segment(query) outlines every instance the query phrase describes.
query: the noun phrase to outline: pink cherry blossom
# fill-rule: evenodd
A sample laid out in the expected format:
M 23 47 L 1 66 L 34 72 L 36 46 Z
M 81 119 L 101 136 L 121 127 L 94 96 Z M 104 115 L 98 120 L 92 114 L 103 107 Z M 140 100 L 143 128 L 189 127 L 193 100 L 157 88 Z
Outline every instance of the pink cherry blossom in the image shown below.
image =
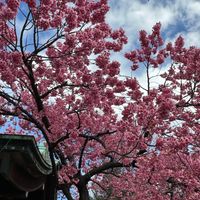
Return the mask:
M 92 191 L 103 198 L 131 200 L 141 199 L 154 200 L 182 199 L 187 200 L 200 199 L 200 141 L 199 137 L 200 103 L 200 50 L 195 47 L 184 48 L 184 40 L 181 35 L 173 42 L 167 44 L 163 41 L 160 22 L 154 25 L 151 33 L 141 29 L 138 36 L 140 46 L 136 49 L 132 49 L 123 56 L 128 59 L 132 70 L 145 73 L 145 83 L 140 81 L 139 77 L 130 77 L 122 78 L 120 69 L 128 69 L 129 65 L 122 66 L 118 60 L 111 57 L 115 52 L 119 53 L 127 42 L 127 38 L 123 29 L 114 30 L 105 21 L 109 8 L 107 0 L 92 1 L 88 0 L 43 0 L 39 1 L 31 0 L 9 0 L 0 4 L 0 125 L 5 129 L 4 134 L 33 134 L 38 142 L 45 140 L 51 159 L 51 163 L 55 162 L 54 155 L 59 155 L 61 162 L 61 169 L 53 168 L 53 174 L 57 179 L 57 187 L 69 199 L 87 200 Z M 22 4 L 29 8 L 24 14 L 24 23 L 19 38 L 16 34 L 16 24 L 8 24 L 8 20 L 16 20 Z M 160 71 L 165 67 L 165 73 L 156 75 L 150 73 L 155 70 Z M 28 34 L 30 41 L 26 39 L 24 32 Z M 157 81 L 158 76 L 163 83 Z

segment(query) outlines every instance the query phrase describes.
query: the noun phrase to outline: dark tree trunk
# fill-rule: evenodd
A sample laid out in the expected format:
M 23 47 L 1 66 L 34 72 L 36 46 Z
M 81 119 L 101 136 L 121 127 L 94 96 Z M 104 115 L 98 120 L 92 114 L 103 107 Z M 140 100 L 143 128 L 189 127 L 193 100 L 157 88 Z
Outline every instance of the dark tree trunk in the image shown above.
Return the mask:
M 89 200 L 89 193 L 87 187 L 87 185 L 83 183 L 79 183 L 78 186 L 79 196 L 79 200 Z
M 56 200 L 57 198 L 57 187 L 56 189 L 57 185 L 57 182 L 56 177 L 52 174 L 48 176 L 47 179 L 45 186 L 45 200 Z

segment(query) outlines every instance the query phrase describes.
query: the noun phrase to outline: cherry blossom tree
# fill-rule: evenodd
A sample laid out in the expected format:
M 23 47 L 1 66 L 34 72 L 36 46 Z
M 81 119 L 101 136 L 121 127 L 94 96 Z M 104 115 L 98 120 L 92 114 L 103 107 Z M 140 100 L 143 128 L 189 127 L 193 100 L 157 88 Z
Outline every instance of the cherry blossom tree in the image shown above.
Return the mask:
M 127 39 L 122 29 L 114 30 L 105 22 L 105 16 L 109 9 L 107 0 L 92 1 L 88 0 L 8 0 L 0 4 L 0 108 L 0 122 L 2 126 L 6 126 L 5 134 L 34 134 L 37 140 L 45 139 L 48 147 L 53 168 L 51 188 L 61 191 L 68 200 L 78 199 L 83 200 L 89 199 L 89 191 L 109 193 L 109 199 L 170 199 L 198 199 L 200 195 L 199 177 L 200 173 L 199 142 L 200 120 L 199 108 L 200 90 L 200 49 L 193 47 L 185 49 L 183 37 L 179 37 L 174 43 L 164 44 L 160 32 L 161 24 L 157 22 L 149 36 L 143 29 L 139 34 L 140 48 L 127 53 L 124 56 L 131 61 L 133 71 L 140 69 L 144 70 L 146 74 L 146 86 L 134 77 L 120 78 L 120 63 L 111 59 L 111 54 L 122 50 L 123 45 L 127 43 Z M 59 156 L 61 163 L 61 169 L 57 170 L 55 162 L 55 155 Z M 153 82 L 160 75 L 162 82 L 155 86 Z M 158 70 L 158 75 L 152 75 L 152 71 Z M 165 69 L 165 73 L 159 73 L 160 69 Z M 49 200 L 55 198 L 50 194 Z
M 127 53 L 125 55 L 132 63 L 132 68 L 134 71 L 142 68 L 146 71 L 146 84 L 140 85 L 141 96 L 135 95 L 135 88 L 129 90 L 128 95 L 130 99 L 123 111 L 123 123 L 129 123 L 128 128 L 132 129 L 131 124 L 136 124 L 133 126 L 142 128 L 139 132 L 131 133 L 139 137 L 132 142 L 137 144 L 137 153 L 135 153 L 138 168 L 133 172 L 130 168 L 125 170 L 120 170 L 113 176 L 109 175 L 103 177 L 98 183 L 99 187 L 95 190 L 98 198 L 103 196 L 103 199 L 149 199 L 162 200 L 167 199 L 171 200 L 180 199 L 199 199 L 200 195 L 199 190 L 200 183 L 199 174 L 199 161 L 200 157 L 199 152 L 199 130 L 200 126 L 199 109 L 200 92 L 199 49 L 194 47 L 184 48 L 184 40 L 180 35 L 173 44 L 169 43 L 164 44 L 160 34 L 161 23 L 157 23 L 153 28 L 152 33 L 148 35 L 146 31 L 142 30 L 139 34 L 140 48 Z M 157 86 L 153 83 L 160 77 L 162 77 L 162 81 L 157 82 Z M 136 78 L 130 80 L 130 81 L 136 85 Z M 159 73 L 163 69 L 165 73 Z M 157 75 L 151 73 L 157 71 Z

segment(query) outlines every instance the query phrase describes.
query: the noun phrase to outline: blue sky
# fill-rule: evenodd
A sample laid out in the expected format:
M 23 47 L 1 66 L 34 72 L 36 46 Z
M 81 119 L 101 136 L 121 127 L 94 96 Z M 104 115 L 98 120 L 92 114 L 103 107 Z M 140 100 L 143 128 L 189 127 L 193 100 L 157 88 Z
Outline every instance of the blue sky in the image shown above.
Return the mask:
M 109 0 L 110 10 L 107 16 L 107 22 L 115 29 L 121 27 L 125 30 L 126 34 L 128 37 L 128 44 L 124 47 L 123 52 L 113 55 L 113 59 L 121 60 L 120 61 L 122 64 L 122 74 L 133 76 L 137 76 L 141 84 L 145 83 L 145 75 L 140 70 L 140 73 L 136 72 L 131 72 L 130 67 L 129 69 L 130 64 L 123 56 L 124 52 L 130 51 L 137 47 L 138 43 L 138 31 L 143 29 L 150 33 L 151 33 L 152 27 L 156 22 L 161 22 L 162 26 L 161 33 L 165 41 L 174 41 L 181 34 L 185 39 L 185 46 L 195 46 L 200 47 L 200 0 Z M 153 74 L 157 74 L 159 70 L 154 70 Z M 162 71 L 167 70 L 163 68 Z M 159 82 L 160 80 L 156 80 Z
M 129 45 L 135 44 L 137 36 L 137 32 L 142 29 L 150 31 L 152 27 L 155 23 L 160 21 L 162 24 L 162 28 L 163 34 L 167 40 L 173 40 L 175 36 L 180 34 L 186 37 L 186 45 L 196 44 L 200 47 L 200 0 L 109 0 L 110 7 L 110 11 L 107 16 L 107 21 L 113 28 L 122 27 L 124 28 L 129 38 Z

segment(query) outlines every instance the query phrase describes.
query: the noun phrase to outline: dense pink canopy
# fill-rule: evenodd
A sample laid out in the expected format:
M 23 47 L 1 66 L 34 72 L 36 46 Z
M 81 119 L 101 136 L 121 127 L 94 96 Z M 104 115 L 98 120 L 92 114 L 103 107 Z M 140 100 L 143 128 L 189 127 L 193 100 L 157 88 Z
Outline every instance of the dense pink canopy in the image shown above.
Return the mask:
M 120 62 L 111 59 L 111 54 L 122 51 L 123 45 L 127 43 L 127 37 L 122 29 L 114 30 L 105 22 L 105 16 L 109 8 L 106 0 L 93 1 L 89 0 L 8 0 L 0 4 L 0 124 L 5 127 L 5 133 L 12 134 L 23 134 L 32 133 L 39 140 L 45 139 L 49 149 L 54 168 L 55 183 L 58 189 L 62 191 L 69 200 L 78 198 L 82 200 L 90 198 L 88 191 L 93 191 L 109 199 L 119 197 L 124 200 L 144 199 L 149 200 L 176 200 L 180 199 L 195 200 L 200 198 L 200 106 L 200 49 L 194 47 L 184 48 L 184 40 L 180 35 L 174 43 L 165 44 L 160 34 L 161 24 L 157 23 L 150 34 L 143 30 L 139 34 L 140 47 L 125 54 L 125 57 L 131 61 L 133 71 L 142 70 L 146 75 L 146 83 L 140 83 L 137 77 L 129 77 L 122 79 L 120 75 Z M 59 154 L 63 167 L 57 172 L 55 166 L 54 153 Z M 151 74 L 153 70 L 166 71 L 155 76 Z M 157 86 L 152 83 L 160 76 Z

